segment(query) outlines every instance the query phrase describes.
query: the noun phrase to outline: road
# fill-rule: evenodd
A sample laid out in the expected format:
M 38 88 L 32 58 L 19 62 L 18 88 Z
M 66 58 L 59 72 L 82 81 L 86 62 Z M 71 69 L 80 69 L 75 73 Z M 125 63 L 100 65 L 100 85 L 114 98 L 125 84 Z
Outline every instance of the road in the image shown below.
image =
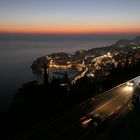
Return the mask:
M 107 118 L 112 116 L 117 112 L 118 112 L 127 105 L 127 103 L 132 96 L 135 92 L 134 87 L 138 85 L 139 85 L 140 80 L 140 76 L 136 78 L 131 80 L 135 83 L 135 86 L 129 86 L 125 83 L 122 84 L 106 92 L 101 94 L 101 95 L 94 98 L 92 98 L 79 105 L 75 107 L 74 107 L 65 113 L 59 116 L 48 121 L 44 122 L 37 127 L 32 129 L 28 132 L 21 134 L 16 138 L 13 139 L 16 140 L 43 140 L 55 140 L 59 139 L 64 140 L 73 140 L 77 139 L 86 133 L 89 128 L 90 123 L 88 123 L 85 121 L 86 123 L 81 122 L 80 119 L 84 116 L 94 116 L 98 116 L 101 120 L 105 120 Z

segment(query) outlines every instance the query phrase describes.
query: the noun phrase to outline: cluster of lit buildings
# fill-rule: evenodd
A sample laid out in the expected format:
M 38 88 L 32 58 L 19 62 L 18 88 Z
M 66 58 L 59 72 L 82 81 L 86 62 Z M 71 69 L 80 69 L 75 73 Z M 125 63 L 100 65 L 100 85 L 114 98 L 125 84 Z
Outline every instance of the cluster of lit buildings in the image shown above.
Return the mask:
M 81 50 L 74 53 L 76 54 L 70 54 L 62 52 L 63 53 L 56 53 L 41 57 L 36 60 L 32 65 L 32 70 L 36 72 L 43 72 L 43 67 L 44 63 L 48 65 L 49 67 L 49 71 L 50 79 L 52 79 L 52 77 L 62 78 L 65 72 L 66 73 L 67 72 L 69 79 L 74 83 L 80 78 L 85 76 L 97 78 L 101 78 L 108 75 L 110 70 L 114 67 L 117 67 L 118 63 L 122 65 L 122 66 L 127 62 L 129 62 L 129 64 L 133 63 L 140 59 L 140 46 L 135 44 L 132 44 L 126 47 L 120 47 L 122 48 L 112 46 L 108 47 L 99 48 L 88 50 Z

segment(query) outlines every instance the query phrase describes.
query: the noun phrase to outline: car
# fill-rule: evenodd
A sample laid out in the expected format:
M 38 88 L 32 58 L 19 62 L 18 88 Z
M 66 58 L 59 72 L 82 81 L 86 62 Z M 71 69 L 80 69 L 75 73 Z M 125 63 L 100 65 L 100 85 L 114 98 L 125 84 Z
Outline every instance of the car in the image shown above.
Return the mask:
M 80 122 L 82 125 L 83 126 L 87 126 L 92 120 L 93 122 L 93 117 L 91 115 L 87 114 L 85 115 L 80 118 Z
M 89 113 L 90 114 L 87 114 L 80 118 L 80 122 L 83 127 L 87 127 L 87 126 L 91 125 L 96 127 L 97 126 L 101 123 L 101 119 L 99 115 L 99 114 L 94 115 Z
M 134 86 L 134 82 L 132 81 L 128 81 L 126 84 L 126 85 L 131 87 Z

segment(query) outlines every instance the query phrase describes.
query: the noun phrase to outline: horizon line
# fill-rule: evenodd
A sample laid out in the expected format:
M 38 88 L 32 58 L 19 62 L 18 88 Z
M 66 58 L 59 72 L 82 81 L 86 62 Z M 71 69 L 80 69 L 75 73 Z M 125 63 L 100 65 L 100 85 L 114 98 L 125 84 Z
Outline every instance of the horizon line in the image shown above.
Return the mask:
M 111 32 L 97 33 L 62 33 L 64 32 L 58 33 L 54 33 L 40 32 L 0 32 L 1 35 L 8 34 L 6 35 L 10 34 L 8 35 L 12 34 L 10 35 L 14 34 L 17 35 L 15 34 L 20 35 L 20 34 L 23 35 L 21 34 L 30 35 L 131 35 L 140 34 L 140 32 L 118 32 L 114 33 L 116 32 Z

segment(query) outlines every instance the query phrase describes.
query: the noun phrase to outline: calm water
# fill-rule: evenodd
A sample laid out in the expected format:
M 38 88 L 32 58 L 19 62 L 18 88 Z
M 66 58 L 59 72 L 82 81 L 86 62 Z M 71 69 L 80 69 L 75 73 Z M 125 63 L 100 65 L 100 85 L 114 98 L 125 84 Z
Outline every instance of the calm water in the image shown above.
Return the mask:
M 18 88 L 24 83 L 33 80 L 42 80 L 42 76 L 37 76 L 33 74 L 30 67 L 33 61 L 38 57 L 55 52 L 61 52 L 63 51 L 72 53 L 77 50 L 83 49 L 87 49 L 104 46 L 107 46 L 114 43 L 117 40 L 125 37 L 126 38 L 131 38 L 134 36 L 119 36 L 121 35 L 113 36 L 109 36 L 101 35 L 103 36 L 95 35 L 79 35 L 81 36 L 75 35 L 71 35 L 67 36 L 61 35 L 0 35 L 0 111 L 7 111 Z

